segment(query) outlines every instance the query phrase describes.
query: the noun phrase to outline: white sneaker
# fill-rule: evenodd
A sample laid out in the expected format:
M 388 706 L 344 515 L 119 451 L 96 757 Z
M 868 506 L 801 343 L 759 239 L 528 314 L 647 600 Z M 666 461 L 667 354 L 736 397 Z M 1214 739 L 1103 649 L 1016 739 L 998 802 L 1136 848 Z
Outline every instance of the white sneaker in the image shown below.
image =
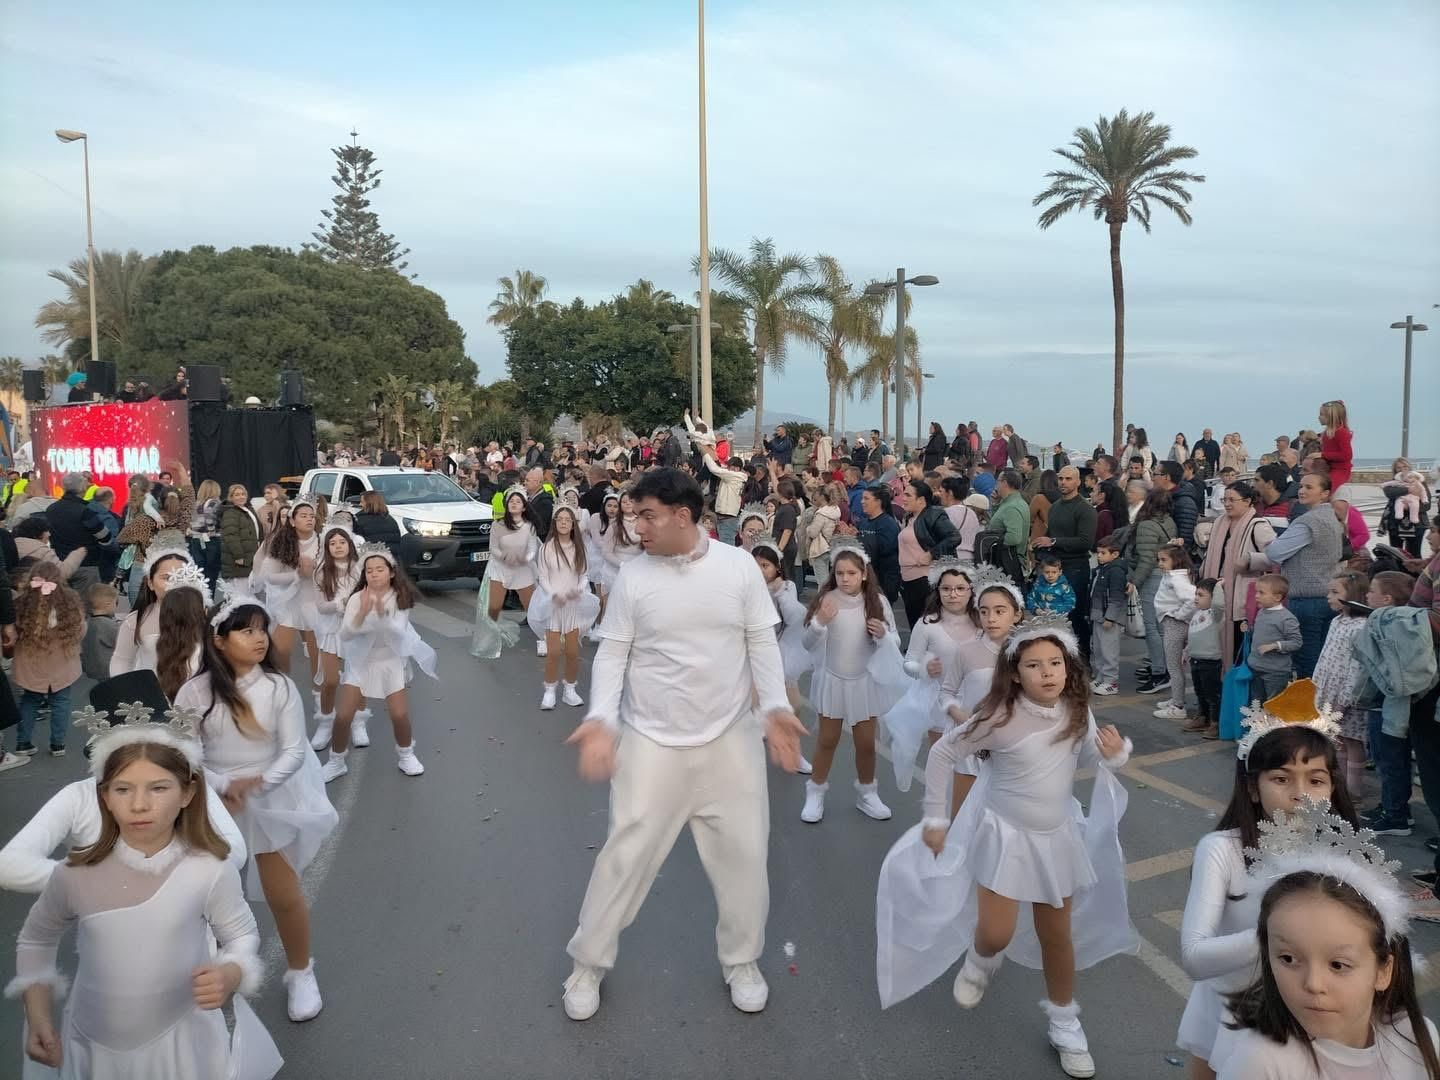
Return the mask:
M 813 771 L 813 767 L 811 762 L 801 753 L 796 773 L 800 775 L 811 775 Z
M 316 730 L 310 740 L 312 748 L 317 751 L 323 750 L 330 745 L 336 715 L 333 712 L 329 714 L 317 713 L 316 717 L 317 725 Z
M 32 761 L 29 757 L 15 754 L 0 750 L 0 772 L 2 772 L 27 765 Z
M 536 657 L 546 657 L 548 654 L 547 642 L 543 639 L 537 639 L 536 644 Z
M 561 699 L 566 706 L 578 707 L 582 707 L 585 703 L 578 693 L 575 683 L 568 682 L 563 684 L 563 693 Z
M 825 796 L 828 789 L 828 783 L 817 784 L 811 781 L 806 781 L 806 796 L 800 819 L 807 823 L 815 823 L 822 820 L 824 813 Z
M 332 749 L 327 759 L 322 766 L 321 777 L 326 784 L 348 773 L 348 766 L 346 760 L 347 752 L 339 752 Z
M 1152 715 L 1157 718 L 1174 720 L 1177 719 L 1187 719 L 1188 715 L 1184 707 L 1171 702 L 1168 702 L 1154 710 Z
M 544 684 L 544 689 L 540 706 L 540 710 L 553 710 L 557 702 L 557 688 L 555 684 L 551 683 Z
M 313 958 L 304 970 L 288 970 L 283 978 L 287 991 L 287 1012 L 291 1021 L 302 1022 L 312 1019 L 322 1011 L 323 1003 L 314 971 Z
M 739 1010 L 746 1013 L 758 1013 L 764 1009 L 768 1001 L 768 985 L 754 961 L 725 969 L 724 978 L 729 987 L 732 1004 Z
M 1097 695 L 1102 696 L 1113 696 L 1119 693 L 1118 683 L 1113 682 L 1107 683 L 1097 683 L 1092 684 L 1092 692 Z
M 370 740 L 367 723 L 372 714 L 367 708 L 357 711 L 352 723 L 351 734 L 351 746 L 357 748 L 364 748 L 370 746 Z
M 407 747 L 397 747 L 398 766 L 401 772 L 408 776 L 421 776 L 425 770 L 423 765 L 415 755 L 415 748 L 413 743 Z
M 884 804 L 878 796 L 876 783 L 862 784 L 856 781 L 857 796 L 856 807 L 867 816 L 876 820 L 889 820 L 892 815 L 890 808 Z
M 1088 1050 L 1088 1042 L 1079 1020 L 1079 1005 L 1073 1002 L 1068 1005 L 1060 1006 L 1044 999 L 1039 1004 L 1049 1019 L 1047 1037 L 1059 1056 L 1062 1069 L 1068 1076 L 1082 1080 L 1095 1076 L 1095 1064 Z
M 583 1021 L 593 1016 L 598 1009 L 600 1002 L 599 988 L 605 973 L 602 969 L 583 964 L 577 961 L 571 974 L 564 983 L 563 1005 L 567 1016 L 572 1020 Z
M 954 982 L 952 990 L 954 999 L 960 1007 L 968 1009 L 976 1007 L 983 998 L 986 988 L 1003 961 L 1003 953 L 987 958 L 979 956 L 972 949 L 967 955 L 964 963 Z

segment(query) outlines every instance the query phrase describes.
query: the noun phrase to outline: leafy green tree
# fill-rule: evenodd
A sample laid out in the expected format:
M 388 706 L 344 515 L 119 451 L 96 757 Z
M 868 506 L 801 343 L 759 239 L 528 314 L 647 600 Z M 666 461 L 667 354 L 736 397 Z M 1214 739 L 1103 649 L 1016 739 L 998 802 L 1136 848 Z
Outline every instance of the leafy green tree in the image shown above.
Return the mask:
M 468 416 L 472 408 L 470 388 L 455 380 L 443 380 L 427 387 L 439 423 L 439 440 L 443 445 L 449 441 L 452 424 Z
M 24 364 L 20 357 L 7 356 L 0 359 L 0 392 L 7 395 L 6 405 L 9 412 L 14 413 L 17 407 L 17 395 L 22 391 Z
M 890 436 L 888 425 L 890 421 L 889 396 L 894 380 L 895 352 L 895 335 L 893 331 L 887 334 L 877 334 L 870 340 L 864 362 L 851 375 L 852 384 L 858 389 L 861 401 L 869 400 L 878 387 L 881 395 L 881 421 L 882 437 L 888 440 Z M 920 350 L 918 336 L 913 327 L 907 324 L 905 328 L 904 345 L 907 368 L 907 384 L 912 391 L 917 391 L 920 375 Z M 907 293 L 905 300 L 908 309 L 909 298 Z
M 96 322 L 102 342 L 100 353 L 102 359 L 111 359 L 116 351 L 123 352 L 133 332 L 142 295 L 155 261 L 132 249 L 122 255 L 118 250 L 96 252 Z M 88 266 L 86 258 L 71 260 L 67 271 L 52 270 L 47 275 L 65 287 L 66 297 L 43 304 L 34 320 L 47 344 L 64 347 L 69 360 L 78 367 L 91 356 Z
M 1107 222 L 1114 312 L 1114 350 L 1112 446 L 1120 446 L 1123 423 L 1125 307 L 1120 245 L 1122 226 L 1133 214 L 1148 234 L 1151 230 L 1151 200 L 1173 212 L 1186 227 L 1193 222 L 1187 207 L 1193 197 L 1184 185 L 1204 182 L 1205 177 L 1175 168 L 1176 163 L 1197 157 L 1195 148 L 1170 145 L 1170 126 L 1156 123 L 1152 111 L 1131 116 L 1123 109 L 1113 118 L 1099 117 L 1095 128 L 1076 128 L 1071 145 L 1053 151 L 1075 167 L 1047 172 L 1051 185 L 1032 200 L 1032 206 L 1048 205 L 1038 218 L 1039 228 L 1047 229 L 1071 210 L 1092 209 L 1094 219 Z
M 316 251 L 328 260 L 369 269 L 405 270 L 409 264 L 404 260 L 411 250 L 407 248 L 401 250 L 393 235 L 381 231 L 377 214 L 370 207 L 370 193 L 380 186 L 383 170 L 374 167 L 376 158 L 372 151 L 358 144 L 358 132 L 351 130 L 352 144 L 332 148 L 337 170 L 331 181 L 339 191 L 332 198 L 332 209 L 322 211 L 323 220 L 312 234 L 315 243 L 304 243 L 304 249 Z
M 140 307 L 137 334 L 120 358 L 133 371 L 163 371 L 183 362 L 220 365 L 231 378 L 234 397 L 273 398 L 280 370 L 294 368 L 303 372 L 312 403 L 322 418 L 357 426 L 371 420 L 374 395 L 387 373 L 399 377 L 412 389 L 445 380 L 473 383 L 475 368 L 463 350 L 463 331 L 448 315 L 442 298 L 398 274 L 328 261 L 316 253 L 268 247 L 236 248 L 221 253 L 207 246 L 172 252 L 160 255 Z
M 486 322 L 506 329 L 523 313 L 535 310 L 543 304 L 548 287 L 547 279 L 527 270 L 517 269 L 513 277 L 504 276 L 496 280 L 501 289 L 489 306 L 490 313 Z
M 867 350 L 880 335 L 881 319 L 886 300 L 884 296 L 868 295 L 851 284 L 834 256 L 820 254 L 815 260 L 819 282 L 826 291 L 822 307 L 822 323 L 816 339 L 822 351 L 828 388 L 828 431 L 834 431 L 838 395 L 852 373 L 847 355 L 856 350 Z

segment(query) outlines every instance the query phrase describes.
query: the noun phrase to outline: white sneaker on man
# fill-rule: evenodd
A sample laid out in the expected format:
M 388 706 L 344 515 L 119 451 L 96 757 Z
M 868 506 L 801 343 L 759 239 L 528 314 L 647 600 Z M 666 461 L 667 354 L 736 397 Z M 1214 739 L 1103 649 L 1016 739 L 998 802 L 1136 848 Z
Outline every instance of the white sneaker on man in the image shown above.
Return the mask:
M 732 1004 L 739 1010 L 746 1013 L 758 1013 L 764 1009 L 768 1001 L 768 984 L 753 961 L 724 969 L 724 978 L 729 987 Z
M 341 752 L 331 749 L 329 756 L 322 766 L 321 777 L 326 784 L 344 775 L 349 771 L 346 759 L 348 752 Z
M 572 1020 L 581 1021 L 587 1020 L 595 1014 L 600 1004 L 600 984 L 605 974 L 605 970 L 580 963 L 577 961 L 571 974 L 564 983 L 563 1005 L 567 1016 Z
M 1094 1061 L 1088 1051 L 1088 1042 L 1079 1020 L 1079 1006 L 1075 1002 L 1062 1006 L 1043 999 L 1039 1004 L 1049 1019 L 1047 1035 L 1052 1046 L 1058 1053 L 1062 1069 L 1068 1076 L 1082 1080 L 1095 1076 L 1096 1071 Z
M 311 745 L 314 750 L 319 751 L 324 749 L 330 745 L 336 715 L 333 712 L 329 714 L 317 713 L 316 717 L 317 725 L 316 730 L 311 739 Z
M 548 650 L 546 640 L 540 637 L 536 642 L 536 656 L 541 658 L 548 656 Z
M 811 781 L 806 781 L 806 796 L 801 815 L 802 821 L 808 823 L 816 823 L 822 820 L 824 814 L 825 798 L 829 783 L 815 783 Z
M 372 715 L 369 709 L 362 709 L 357 711 L 352 722 L 351 735 L 351 746 L 358 748 L 364 748 L 370 746 L 370 737 L 368 733 L 368 721 Z
M 892 815 L 890 808 L 879 799 L 876 783 L 863 784 L 857 781 L 856 785 L 857 795 L 856 807 L 867 816 L 876 820 L 889 820 Z
M 561 699 L 566 706 L 578 707 L 582 707 L 585 703 L 579 694 L 575 683 L 571 682 L 567 682 L 563 684 L 563 691 Z
M 422 775 L 425 770 L 423 765 L 417 758 L 413 741 L 411 745 L 406 747 L 397 747 L 398 767 L 403 774 L 413 777 Z
M 314 971 L 313 958 L 303 970 L 287 970 L 283 978 L 287 991 L 287 1013 L 292 1022 L 303 1022 L 312 1019 L 322 1011 L 323 1003 Z
M 15 754 L 0 750 L 0 773 L 29 764 L 31 759 L 29 757 Z
M 540 706 L 540 710 L 552 710 L 556 707 L 557 699 L 557 686 L 553 683 L 545 683 Z

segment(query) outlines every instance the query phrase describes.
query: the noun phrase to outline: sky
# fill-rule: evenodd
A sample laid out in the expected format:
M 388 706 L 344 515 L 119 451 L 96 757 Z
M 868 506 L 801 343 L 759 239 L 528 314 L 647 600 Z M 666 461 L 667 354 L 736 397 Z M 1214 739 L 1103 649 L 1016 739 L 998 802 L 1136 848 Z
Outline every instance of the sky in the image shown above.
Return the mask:
M 1089 447 L 1109 434 L 1113 315 L 1105 227 L 1083 214 L 1040 231 L 1031 203 L 1076 128 L 1123 109 L 1154 112 L 1176 142 L 1197 147 L 1192 228 L 1158 209 L 1149 236 L 1132 221 L 1122 236 L 1127 305 L 1127 415 L 1163 447 L 1179 432 L 1239 430 L 1257 454 L 1277 433 L 1314 425 L 1319 402 L 1346 400 L 1360 457 L 1398 451 L 1404 335 L 1388 326 L 1411 313 L 1435 329 L 1415 336 L 1411 454 L 1440 453 L 1440 4 L 1428 0 L 1349 3 L 979 4 L 712 0 L 707 6 L 710 244 L 743 250 L 752 237 L 773 237 L 781 252 L 833 254 L 857 283 L 906 271 L 939 276 L 940 286 L 915 290 L 912 314 L 926 371 L 925 420 L 1011 422 L 1031 440 Z M 95 242 L 101 250 L 302 244 L 330 203 L 333 148 L 354 128 L 385 170 L 372 208 L 405 246 L 417 281 L 443 295 L 485 382 L 504 376 L 503 340 L 484 320 L 499 276 L 524 267 L 548 278 L 551 299 L 601 301 L 641 278 L 690 298 L 698 239 L 695 4 L 674 0 L 528 3 L 253 2 L 243 6 L 176 3 L 39 5 L 0 0 L 0 353 L 33 361 L 45 352 L 33 314 L 60 290 L 45 274 L 85 252 L 82 150 L 54 140 L 57 126 L 90 133 Z M 798 345 L 767 385 L 767 410 L 824 419 L 827 392 L 818 353 Z M 879 425 L 878 400 L 848 406 L 849 428 Z

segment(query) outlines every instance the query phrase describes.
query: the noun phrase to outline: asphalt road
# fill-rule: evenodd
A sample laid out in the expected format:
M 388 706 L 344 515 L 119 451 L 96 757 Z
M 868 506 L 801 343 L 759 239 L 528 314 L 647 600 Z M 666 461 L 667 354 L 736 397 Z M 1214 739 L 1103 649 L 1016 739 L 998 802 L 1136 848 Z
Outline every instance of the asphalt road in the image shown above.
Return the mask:
M 733 1010 L 713 952 L 714 903 L 688 834 L 683 834 L 603 985 L 601 1011 L 583 1025 L 566 1019 L 559 1000 L 570 962 L 564 951 L 606 823 L 607 790 L 577 780 L 573 752 L 561 744 L 581 710 L 539 711 L 540 667 L 530 637 L 496 663 L 470 659 L 467 636 L 474 584 L 431 588 L 414 621 L 439 652 L 441 681 L 419 678 L 411 693 L 424 778 L 406 779 L 396 768 L 383 712 L 373 721 L 374 745 L 352 754 L 350 775 L 330 786 L 342 825 L 305 877 L 313 905 L 315 965 L 327 1007 L 317 1020 L 298 1026 L 285 1019 L 279 948 L 266 909 L 258 906 L 269 976 L 256 1008 L 287 1058 L 282 1077 L 546 1080 L 576 1076 L 605 1080 L 664 1078 L 1041 1078 L 1062 1076 L 1045 1036 L 1040 973 L 1007 965 L 977 1011 L 961 1012 L 950 998 L 949 977 L 882 1015 L 874 986 L 874 892 L 878 868 L 888 847 L 919 815 L 919 784 L 901 795 L 882 761 L 881 794 L 896 812 L 891 822 L 871 822 L 852 807 L 853 757 L 841 747 L 825 822 L 802 825 L 803 780 L 772 770 L 771 911 L 763 970 L 771 984 L 770 1005 L 760 1016 Z M 1193 843 L 1210 828 L 1231 784 L 1232 748 L 1197 741 L 1150 715 L 1154 701 L 1131 694 L 1128 674 L 1120 697 L 1098 701 L 1098 714 L 1134 739 L 1135 757 L 1121 776 L 1131 798 L 1121 831 L 1131 879 L 1130 909 L 1144 942 L 1140 956 L 1116 958 L 1078 976 L 1077 999 L 1102 1078 L 1182 1077 L 1172 1042 L 1189 984 L 1178 964 L 1178 930 Z M 7 837 L 59 786 L 84 772 L 75 736 L 71 756 L 0 775 L 0 836 Z M 1417 833 L 1390 846 L 1412 869 L 1425 861 L 1421 844 L 1434 825 L 1417 801 Z M 20 1009 L 0 1007 L 0 1062 L 18 1063 Z M 0 894 L 0 937 L 10 940 L 28 911 L 29 897 Z M 1416 946 L 1427 955 L 1440 948 L 1440 928 L 1420 926 Z M 1440 1015 L 1433 991 L 1426 1012 Z M 61 967 L 74 967 L 68 946 Z

